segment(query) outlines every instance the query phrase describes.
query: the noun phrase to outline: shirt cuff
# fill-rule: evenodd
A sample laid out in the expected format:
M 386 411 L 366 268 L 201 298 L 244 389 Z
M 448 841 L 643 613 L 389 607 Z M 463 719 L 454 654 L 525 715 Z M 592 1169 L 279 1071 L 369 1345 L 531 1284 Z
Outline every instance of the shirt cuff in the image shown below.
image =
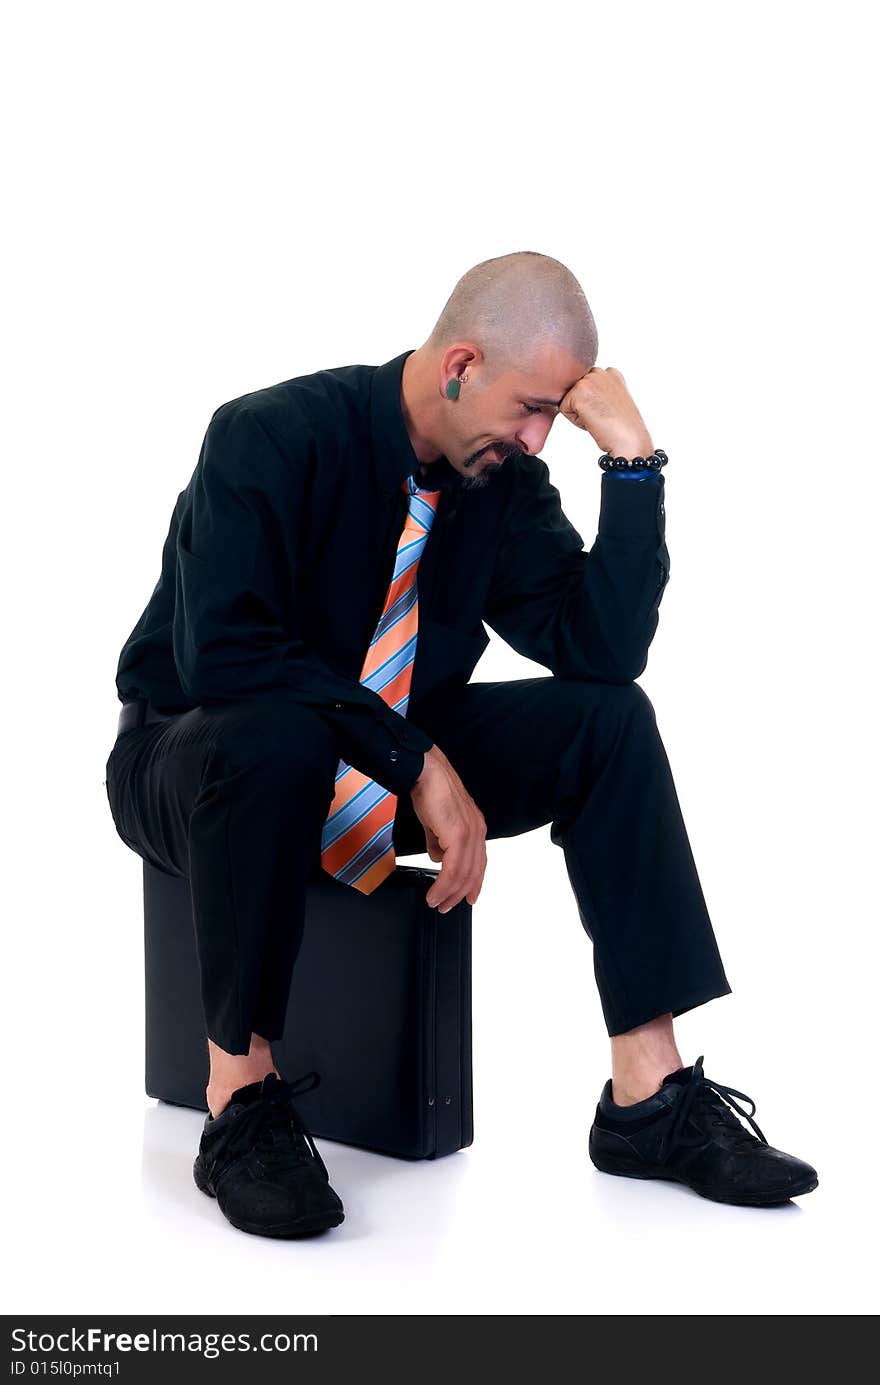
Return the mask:
M 665 479 L 660 472 L 654 473 L 656 483 L 624 487 L 619 482 L 620 474 L 610 470 L 603 472 L 598 534 L 618 538 L 649 538 L 665 530 L 663 500 L 665 489 Z
M 393 790 L 398 796 L 409 793 L 422 772 L 426 753 L 435 745 L 433 739 L 419 728 L 398 714 L 392 714 L 393 719 L 388 723 L 397 743 L 388 750 L 388 767 L 385 773 L 386 780 L 394 784 Z
M 423 770 L 425 754 L 434 744 L 433 739 L 401 715 L 390 708 L 380 709 L 365 722 L 360 714 L 346 712 L 340 704 L 333 704 L 330 714 L 341 731 L 340 758 L 395 795 L 401 796 L 409 793 Z

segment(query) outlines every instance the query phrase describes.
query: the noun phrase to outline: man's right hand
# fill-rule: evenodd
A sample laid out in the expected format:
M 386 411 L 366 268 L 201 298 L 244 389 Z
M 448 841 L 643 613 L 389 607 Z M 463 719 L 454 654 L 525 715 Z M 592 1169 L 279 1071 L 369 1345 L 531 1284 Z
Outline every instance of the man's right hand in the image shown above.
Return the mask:
M 445 755 L 435 744 L 425 753 L 423 771 L 410 792 L 414 809 L 425 830 L 427 851 L 432 861 L 441 863 L 441 870 L 426 896 L 427 903 L 445 913 L 465 898 L 472 906 L 479 896 L 487 863 L 485 819 Z

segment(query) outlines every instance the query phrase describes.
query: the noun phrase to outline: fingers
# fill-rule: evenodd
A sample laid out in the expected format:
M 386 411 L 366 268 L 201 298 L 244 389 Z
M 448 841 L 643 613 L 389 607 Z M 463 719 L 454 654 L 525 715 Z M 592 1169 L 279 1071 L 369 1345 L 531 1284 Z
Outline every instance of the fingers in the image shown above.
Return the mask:
M 482 820 L 477 831 L 472 838 L 473 852 L 470 882 L 463 892 L 461 897 L 467 899 L 470 904 L 475 903 L 481 889 L 486 866 L 485 824 Z
M 471 883 L 470 868 L 471 864 L 468 843 L 464 835 L 457 832 L 455 838 L 445 850 L 440 871 L 426 897 L 429 906 L 435 907 L 443 914 L 463 897 Z
M 429 906 L 437 908 L 440 913 L 446 913 L 465 898 L 472 904 L 476 902 L 481 890 L 487 862 L 485 843 L 485 820 L 477 809 L 475 821 L 454 834 L 444 852 L 440 873 L 426 896 Z
M 481 891 L 487 863 L 487 857 L 485 843 L 483 843 L 482 849 L 479 853 L 478 858 L 478 867 L 476 883 L 472 887 L 464 896 L 469 904 L 473 906 L 476 902 Z
M 441 869 L 426 896 L 427 904 L 445 914 L 465 898 L 473 904 L 480 893 L 486 866 L 486 827 L 485 818 L 444 756 L 434 747 L 426 756 L 426 769 L 412 792 L 413 806 L 424 827 L 427 851 L 431 859 L 441 864 Z M 428 774 L 428 756 L 432 757 Z

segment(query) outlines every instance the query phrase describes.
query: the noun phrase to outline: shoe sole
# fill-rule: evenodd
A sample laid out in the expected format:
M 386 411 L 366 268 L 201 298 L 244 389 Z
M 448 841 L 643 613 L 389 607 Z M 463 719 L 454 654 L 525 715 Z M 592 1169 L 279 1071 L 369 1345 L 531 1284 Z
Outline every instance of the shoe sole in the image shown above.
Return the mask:
M 673 1181 L 687 1187 L 705 1199 L 729 1205 L 742 1206 L 781 1206 L 793 1198 L 802 1196 L 814 1190 L 818 1185 L 818 1179 L 794 1187 L 781 1194 L 779 1192 L 741 1197 L 723 1196 L 701 1189 L 686 1179 L 673 1173 L 662 1173 L 644 1169 L 617 1167 L 602 1164 L 590 1153 L 591 1160 L 596 1168 L 603 1173 L 642 1180 Z
M 231 1225 L 242 1232 L 281 1239 L 296 1239 L 306 1237 L 340 1225 L 344 1220 L 344 1211 L 330 1208 L 323 1212 L 317 1212 L 299 1218 L 294 1222 L 282 1223 L 270 1225 L 256 1225 L 245 1222 L 223 1213 Z M 193 1166 L 193 1176 L 197 1187 L 207 1196 L 216 1200 L 216 1196 L 197 1159 Z

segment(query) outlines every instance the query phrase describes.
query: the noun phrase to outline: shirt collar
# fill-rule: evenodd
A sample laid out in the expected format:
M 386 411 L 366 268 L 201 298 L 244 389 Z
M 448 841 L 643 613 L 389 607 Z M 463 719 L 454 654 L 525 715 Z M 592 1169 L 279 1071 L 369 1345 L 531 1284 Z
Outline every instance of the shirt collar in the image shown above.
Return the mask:
M 370 424 L 374 464 L 378 481 L 383 494 L 395 491 L 408 476 L 415 474 L 417 484 L 428 489 L 461 490 L 461 477 L 444 456 L 427 466 L 422 466 L 413 449 L 403 415 L 401 399 L 402 378 L 405 361 L 414 352 L 414 347 L 376 367 L 373 372 L 370 401 Z

